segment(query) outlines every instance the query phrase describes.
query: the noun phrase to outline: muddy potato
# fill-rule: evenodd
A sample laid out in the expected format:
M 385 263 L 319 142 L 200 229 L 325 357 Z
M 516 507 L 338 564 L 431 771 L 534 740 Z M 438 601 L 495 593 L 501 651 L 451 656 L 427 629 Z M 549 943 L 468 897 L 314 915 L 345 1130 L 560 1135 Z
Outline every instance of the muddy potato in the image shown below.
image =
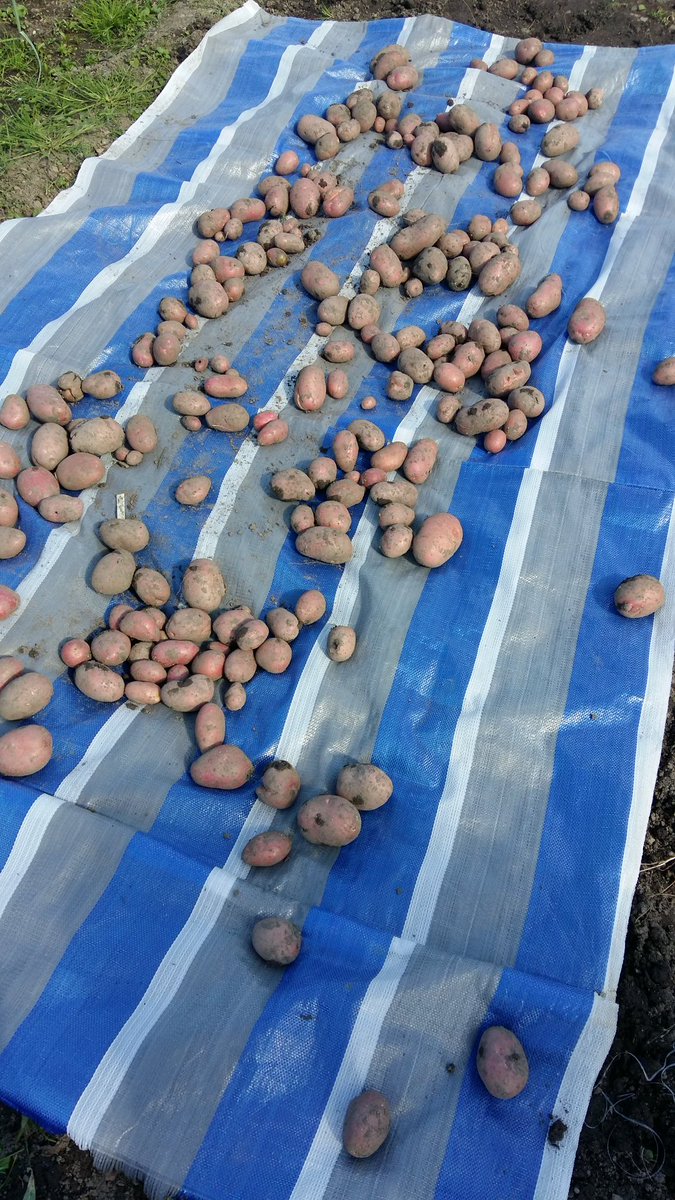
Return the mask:
M 485 381 L 486 391 L 490 397 L 505 398 L 510 392 L 527 384 L 531 373 L 531 368 L 529 362 L 521 360 L 498 367 L 492 371 Z M 487 432 L 487 429 L 480 432 Z
M 379 331 L 373 338 L 370 344 L 371 351 L 376 361 L 384 363 L 392 362 L 400 354 L 400 346 L 396 337 L 391 333 L 383 331 Z
M 203 675 L 194 675 L 184 678 L 171 678 L 170 674 L 167 682 L 163 684 L 160 690 L 161 702 L 167 707 L 176 712 L 191 712 L 212 701 L 214 693 L 214 681 Z M 191 773 L 194 780 L 193 768 Z
M 69 429 L 70 448 L 74 452 L 82 452 L 102 456 L 108 453 L 113 453 L 124 444 L 125 437 L 124 430 L 121 424 L 113 418 L 106 418 L 98 417 L 76 421 Z
M 316 523 L 313 509 L 308 504 L 299 504 L 294 509 L 290 518 L 290 526 L 294 533 L 299 534 L 313 527 Z
M 523 412 L 518 409 L 512 409 L 506 422 L 502 428 L 507 441 L 516 441 L 526 433 L 528 426 L 527 418 Z
M 540 390 L 531 385 L 519 387 L 509 392 L 506 398 L 509 409 L 522 412 L 528 419 L 534 419 L 540 416 L 544 409 L 545 399 Z
M 279 760 L 270 765 L 264 772 L 261 783 L 256 789 L 256 795 L 260 801 L 275 809 L 286 809 L 292 806 L 300 792 L 301 782 L 299 774 L 287 761 Z
M 399 503 L 415 509 L 418 498 L 418 488 L 408 480 L 398 479 L 393 481 L 387 481 L 374 485 L 370 491 L 370 496 L 377 505 L 385 505 L 393 503 Z
M 403 472 L 406 478 L 415 485 L 422 485 L 429 477 L 438 457 L 438 443 L 432 439 L 427 438 L 417 441 L 410 450 L 403 465 Z
M 99 400 L 109 400 L 114 398 L 122 391 L 124 386 L 120 377 L 117 373 L 111 370 L 102 370 L 102 371 L 90 374 L 83 379 L 81 385 L 83 393 Z
M 637 575 L 626 579 L 619 585 L 614 594 L 614 601 L 616 609 L 622 616 L 633 619 L 648 616 L 660 610 L 665 603 L 665 591 L 660 581 L 651 575 Z
M 478 287 L 483 294 L 491 296 L 500 295 L 518 279 L 521 271 L 521 264 L 517 254 L 501 252 L 498 256 L 492 258 L 481 270 L 478 279 Z
M 249 650 L 256 650 L 269 636 L 269 630 L 265 622 L 257 618 L 251 617 L 243 621 L 236 631 L 236 644 L 240 649 Z
M 244 786 L 253 775 L 255 769 L 249 758 L 239 747 L 230 744 L 212 747 L 195 760 L 190 768 L 190 774 L 193 781 L 200 786 L 218 790 L 236 790 Z
M 342 1137 L 344 1149 L 352 1158 L 361 1159 L 370 1157 L 381 1147 L 389 1134 L 391 1125 L 391 1116 L 389 1103 L 382 1093 L 369 1089 L 353 1099 L 348 1106 L 344 1123 Z
M 288 858 L 292 849 L 292 837 L 287 833 L 272 830 L 256 835 L 248 841 L 242 852 L 242 859 L 248 866 L 265 868 L 277 865 Z
M 321 592 L 315 589 L 302 593 L 297 602 L 295 608 L 295 613 L 301 625 L 308 625 L 313 624 L 322 619 L 325 614 L 327 606 L 325 598 Z
M 675 386 L 675 356 L 664 359 L 660 362 L 655 369 L 652 375 L 652 382 L 660 386 Z
M 257 665 L 253 651 L 238 648 L 231 651 L 225 661 L 223 672 L 224 677 L 231 683 L 247 683 L 256 675 Z
M 224 743 L 226 732 L 226 721 L 225 714 L 219 705 L 209 701 L 199 709 L 195 722 L 195 736 L 199 750 L 202 754 L 214 747 Z
M 528 315 L 533 318 L 540 318 L 548 315 L 560 306 L 562 299 L 562 279 L 560 275 L 550 274 L 542 281 L 528 299 L 526 307 Z
M 441 513 L 428 517 L 414 536 L 412 550 L 415 560 L 424 567 L 433 568 L 442 566 L 458 551 L 463 539 L 463 529 L 458 519 L 449 513 Z
M 92 572 L 91 583 L 93 590 L 102 595 L 116 595 L 122 593 L 130 588 L 136 567 L 135 559 L 131 553 L 124 549 L 117 549 L 103 555 L 101 559 L 97 562 Z
M 124 696 L 124 678 L 107 665 L 88 660 L 75 668 L 74 682 L 78 690 L 91 699 L 103 703 L 113 703 L 118 701 Z
M 206 280 L 191 284 L 188 294 L 188 300 L 190 305 L 199 315 L 209 319 L 215 319 L 221 316 L 226 312 L 229 305 L 229 299 L 225 290 L 215 279 Z
M 408 451 L 408 446 L 403 442 L 398 441 L 382 447 L 373 453 L 371 459 L 371 466 L 375 468 L 380 468 L 388 472 L 397 470 L 404 464 Z
M 579 145 L 580 136 L 579 128 L 568 124 L 560 124 L 550 129 L 544 137 L 541 144 L 541 154 L 545 157 L 553 158 L 573 150 Z
M 249 414 L 241 405 L 231 402 L 211 408 L 204 418 L 209 428 L 218 432 L 235 433 L 241 432 L 249 425 Z
M 569 320 L 567 332 L 571 341 L 580 344 L 587 344 L 597 339 L 604 329 L 606 321 L 606 314 L 601 302 L 586 296 L 577 305 Z
M 322 200 L 322 195 L 320 189 L 314 181 L 308 178 L 301 178 L 295 182 L 290 190 L 289 197 L 290 206 L 294 214 L 302 220 L 310 219 L 317 214 Z M 326 294 L 336 294 L 330 292 Z
M 195 476 L 182 481 L 176 490 L 175 497 L 178 503 L 185 506 L 194 506 L 203 502 L 206 498 L 211 488 L 211 481 L 208 476 Z
M 464 255 L 459 255 L 450 260 L 447 271 L 446 280 L 449 288 L 453 291 L 462 291 L 466 290 L 470 287 L 472 278 L 472 268 L 468 258 Z
M 318 261 L 312 261 L 305 266 L 301 274 L 301 282 L 306 291 L 315 299 L 321 301 L 338 294 L 340 287 L 338 276 L 326 265 Z
M 507 343 L 508 352 L 514 362 L 523 361 L 530 363 L 541 353 L 543 344 L 540 335 L 532 330 L 516 333 Z
M 401 524 L 390 524 L 384 529 L 380 543 L 381 554 L 388 558 L 396 558 L 401 557 L 409 551 L 413 540 L 413 531 L 409 526 Z
M 243 621 L 252 617 L 252 611 L 248 606 L 240 605 L 218 615 L 213 621 L 213 632 L 221 644 L 228 646 L 233 645 L 236 639 L 236 635 L 239 627 Z M 167 626 L 169 630 L 169 624 L 180 616 L 180 611 L 175 613 Z M 206 640 L 207 635 L 192 640 Z M 191 636 L 185 633 L 179 636 Z
M 12 778 L 20 778 L 32 775 L 43 769 L 51 759 L 53 750 L 53 741 L 51 733 L 41 725 L 28 725 L 10 731 L 0 737 L 0 775 Z
M 283 640 L 290 643 L 294 641 L 299 635 L 301 626 L 297 616 L 286 608 L 279 607 L 269 611 L 265 616 L 265 620 L 274 638 Z
M 272 477 L 270 485 L 272 493 L 278 500 L 305 502 L 313 499 L 315 495 L 315 488 L 309 476 L 297 468 L 289 468 L 276 472 Z
M 617 190 L 613 185 L 608 185 L 599 189 L 595 194 L 592 201 L 593 213 L 599 222 L 605 224 L 613 223 L 618 219 L 620 207 L 620 202 Z
M 485 1087 L 493 1097 L 503 1100 L 513 1099 L 521 1093 L 528 1083 L 529 1075 L 529 1068 L 525 1052 L 518 1038 L 509 1030 L 500 1026 L 489 1027 L 482 1035 L 477 1050 L 476 1065 L 478 1073 Z
M 194 559 L 186 571 L 183 578 L 183 597 L 189 607 L 200 609 L 210 613 L 219 607 L 226 592 L 226 584 L 221 572 L 216 563 L 208 559 Z
M 323 407 L 326 399 L 327 389 L 324 368 L 319 363 L 313 363 L 302 368 L 297 377 L 294 390 L 294 402 L 297 408 L 305 412 L 314 412 Z
M 6 683 L 0 691 L 0 719 L 7 721 L 22 720 L 33 716 L 47 706 L 52 699 L 54 690 L 51 681 L 45 676 L 37 672 L 27 671 Z
M 436 419 L 440 422 L 446 424 L 450 424 L 454 419 L 461 406 L 461 401 L 457 395 L 448 394 L 443 396 L 439 399 L 436 411 Z
M 567 200 L 568 207 L 573 211 L 582 212 L 587 210 L 590 205 L 590 198 L 584 190 L 573 191 L 568 197 Z
M 329 485 L 326 491 L 326 498 L 330 501 L 336 501 L 348 509 L 357 505 L 362 502 L 365 496 L 365 487 L 350 477 L 346 477 Z
M 160 608 L 169 601 L 171 590 L 170 584 L 160 572 L 148 567 L 140 567 L 135 571 L 132 582 L 133 589 L 144 604 Z
M 224 696 L 224 703 L 227 710 L 235 712 L 241 710 L 245 706 L 247 698 L 246 690 L 241 682 L 233 682 L 226 690 Z
M 110 519 L 102 522 L 98 530 L 98 535 L 103 544 L 114 550 L 123 550 L 135 553 L 143 549 L 150 543 L 150 533 L 143 521 L 138 518 L 130 517 L 125 519 Z
M 377 324 L 381 313 L 381 306 L 374 296 L 361 293 L 355 296 L 349 303 L 347 313 L 347 323 L 353 330 L 360 330 L 369 324 Z
M 385 504 L 381 510 L 378 517 L 378 521 L 380 529 L 385 530 L 391 526 L 411 526 L 415 518 L 415 512 L 413 508 L 399 502 Z
M 346 626 L 335 626 L 330 632 L 328 637 L 327 648 L 328 657 L 334 662 L 339 663 L 346 661 L 352 657 L 356 649 L 357 639 L 356 631 L 352 627 Z
M 281 674 L 287 669 L 292 660 L 292 651 L 288 642 L 278 637 L 268 637 L 266 641 L 254 651 L 256 665 L 262 670 L 271 674 Z
M 286 440 L 289 434 L 289 427 L 287 422 L 280 418 L 277 418 L 264 426 L 258 433 L 258 444 L 264 446 L 276 445 Z
M 177 609 L 167 621 L 165 628 L 169 640 L 187 641 L 199 644 L 208 640 L 212 633 L 211 619 L 208 613 L 199 609 L 189 607 Z M 215 624 L 222 621 L 230 614 L 226 613 L 217 618 L 214 624 L 214 632 L 218 632 L 215 628 Z M 237 617 L 237 624 L 243 619 L 238 613 L 244 612 L 246 616 L 250 615 L 249 610 L 238 610 Z M 230 645 L 230 636 L 226 638 L 218 638 L 223 644 Z M 224 625 L 218 627 L 225 632 Z
M 277 917 L 269 917 L 257 921 L 253 927 L 251 937 L 253 949 L 264 961 L 285 967 L 295 961 L 300 953 L 302 942 L 301 930 L 293 922 Z
M 313 844 L 339 847 L 347 845 L 357 838 L 361 830 L 361 819 L 357 808 L 348 800 L 340 796 L 328 794 L 321 794 L 309 800 L 302 805 L 298 813 L 298 826 L 306 840 Z
M 31 416 L 36 420 L 42 423 L 50 422 L 63 426 L 68 425 L 72 418 L 72 413 L 69 405 L 65 402 L 57 389 L 49 385 L 39 384 L 28 388 L 26 395 L 26 403 Z

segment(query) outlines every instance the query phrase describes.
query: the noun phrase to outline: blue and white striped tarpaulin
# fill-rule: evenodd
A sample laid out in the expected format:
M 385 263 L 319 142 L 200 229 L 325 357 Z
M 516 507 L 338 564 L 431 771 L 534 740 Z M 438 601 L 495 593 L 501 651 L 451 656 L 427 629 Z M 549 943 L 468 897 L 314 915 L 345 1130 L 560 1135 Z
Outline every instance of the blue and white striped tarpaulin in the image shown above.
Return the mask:
M 27 550 L 1 567 L 1 580 L 20 590 L 22 606 L 0 629 L 3 654 L 32 651 L 55 684 L 55 698 L 38 719 L 54 733 L 54 758 L 38 776 L 2 784 L 0 832 L 0 1096 L 145 1182 L 152 1197 L 178 1190 L 208 1200 L 564 1200 L 591 1086 L 613 1039 L 617 980 L 662 739 L 673 657 L 675 410 L 669 390 L 650 383 L 654 363 L 674 352 L 675 47 L 627 50 L 556 46 L 556 66 L 577 89 L 605 88 L 605 105 L 580 122 L 579 172 L 605 156 L 621 164 L 621 217 L 613 227 L 568 210 L 563 192 L 548 193 L 540 222 L 515 232 L 524 272 L 506 297 L 520 303 L 549 270 L 564 278 L 564 305 L 539 325 L 546 344 L 532 377 L 549 399 L 544 417 L 498 458 L 435 422 L 435 391 L 422 386 L 406 406 L 385 399 L 387 372 L 360 343 L 349 369 L 350 396 L 310 417 L 287 405 L 296 371 L 319 352 L 314 304 L 298 283 L 307 259 L 326 261 L 349 286 L 397 222 L 376 217 L 365 198 L 391 172 L 406 180 L 406 200 L 461 226 L 475 214 L 508 215 L 490 183 L 493 168 L 472 158 L 452 177 L 412 166 L 409 156 L 362 137 L 340 151 L 341 171 L 356 189 L 356 205 L 285 271 L 268 272 L 226 316 L 191 335 L 190 358 L 223 350 L 247 379 L 253 404 L 285 409 L 292 437 L 265 451 L 249 436 L 185 432 L 166 401 L 196 379 L 190 366 L 137 370 L 128 359 L 132 340 L 155 325 L 162 295 L 185 295 L 197 213 L 252 193 L 279 151 L 303 146 L 293 130 L 299 116 L 345 100 L 381 45 L 404 41 L 424 76 L 412 103 L 427 118 L 458 97 L 498 124 L 522 85 L 468 68 L 471 57 L 495 61 L 514 41 L 428 16 L 368 23 L 317 23 L 268 16 L 251 0 L 210 31 L 144 116 L 39 217 L 0 226 L 0 396 L 97 364 L 120 370 L 126 389 L 111 406 L 84 400 L 75 415 L 149 413 L 159 429 L 160 449 L 131 474 L 111 464 L 106 487 L 87 491 L 82 521 L 55 529 L 20 501 Z M 272 873 L 245 867 L 240 848 L 258 830 L 294 828 L 294 810 L 275 812 L 255 801 L 255 782 L 232 794 L 199 789 L 190 781 L 194 721 L 168 710 L 94 704 L 76 690 L 57 656 L 60 642 L 100 627 L 107 602 L 87 585 L 100 520 L 114 515 L 119 490 L 153 535 L 138 560 L 180 578 L 191 557 L 215 557 L 228 580 L 228 600 L 262 612 L 316 585 L 329 599 L 326 620 L 301 632 L 288 673 L 257 677 L 227 733 L 261 767 L 280 757 L 299 767 L 305 796 L 331 791 L 345 761 L 376 761 L 396 782 L 393 800 L 365 818 L 359 840 L 338 853 L 297 839 L 292 857 Z M 420 495 L 420 514 L 452 510 L 466 531 L 459 554 L 437 572 L 380 555 L 373 502 L 353 510 L 354 559 L 343 569 L 309 562 L 296 553 L 286 507 L 269 496 L 269 472 L 310 459 L 356 416 L 367 393 L 378 396 L 376 419 L 391 440 L 438 439 L 440 461 Z M 492 1022 L 514 1029 L 528 1052 L 531 1083 L 516 1101 L 494 1101 L 479 1082 L 474 1061 L 479 1031 Z M 365 1086 L 381 1089 L 392 1101 L 392 1135 L 372 1160 L 352 1161 L 340 1148 L 345 1105 Z M 491 316 L 501 301 L 429 287 L 417 301 L 385 293 L 384 327 Z M 302 955 L 286 972 L 257 960 L 248 940 L 255 918 L 288 915 L 304 928 Z M 624 621 L 611 604 L 616 584 L 636 572 L 662 577 L 671 600 L 654 619 Z M 607 329 L 593 346 L 571 345 L 564 332 L 571 308 L 589 292 L 607 307 Z M 330 663 L 325 642 L 333 624 L 355 624 L 360 646 L 348 664 Z M 196 510 L 175 503 L 176 482 L 198 472 L 212 476 L 211 499 Z M 542 130 L 534 127 L 519 140 L 526 174 L 537 158 Z M 560 1147 L 546 1141 L 554 1116 L 569 1127 Z

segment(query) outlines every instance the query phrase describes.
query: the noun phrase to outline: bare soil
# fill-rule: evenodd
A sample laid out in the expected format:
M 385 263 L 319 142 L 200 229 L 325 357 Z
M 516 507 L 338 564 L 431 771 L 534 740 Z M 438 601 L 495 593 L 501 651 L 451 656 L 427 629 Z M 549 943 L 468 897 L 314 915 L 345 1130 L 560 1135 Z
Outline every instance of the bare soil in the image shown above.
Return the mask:
M 585 1200 L 675 1200 L 675 798 L 675 724 L 672 699 L 641 872 L 633 904 L 619 998 L 620 1012 L 617 1036 L 594 1093 L 580 1143 L 570 1195 Z M 331 5 L 304 0 L 267 0 L 268 11 L 314 19 L 354 20 L 429 12 L 510 36 L 537 35 L 548 41 L 634 46 L 663 44 L 675 40 L 675 10 L 671 0 L 459 0 L 390 0 L 384 8 L 377 0 L 339 0 Z M 0 1104 L 0 1200 L 141 1200 L 143 1188 L 118 1172 L 98 1173 L 89 1157 L 65 1137 L 55 1137 Z M 12 171 L 12 181 L 0 178 L 0 217 L 34 214 L 75 177 L 80 159 L 65 155 L 58 162 L 32 157 Z M 161 23 L 161 44 L 168 49 L 167 75 L 192 51 L 208 28 L 234 5 L 210 0 L 175 0 Z M 51 39 L 57 23 L 69 17 L 70 0 L 28 0 L 27 30 L 37 42 Z M 138 115 L 132 112 L 113 129 L 100 128 L 94 150 L 99 153 Z M 551 1140 L 564 1140 L 565 1129 L 551 1129 Z

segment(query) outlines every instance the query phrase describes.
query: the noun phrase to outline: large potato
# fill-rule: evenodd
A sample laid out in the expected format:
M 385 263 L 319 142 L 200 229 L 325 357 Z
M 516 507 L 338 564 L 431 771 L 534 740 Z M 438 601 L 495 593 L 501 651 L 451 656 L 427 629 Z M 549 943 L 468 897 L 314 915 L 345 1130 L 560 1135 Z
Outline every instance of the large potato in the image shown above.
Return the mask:
M 486 1029 L 480 1040 L 477 1052 L 476 1064 L 478 1073 L 488 1092 L 495 1098 L 504 1100 L 514 1098 L 520 1094 L 527 1085 L 529 1077 L 528 1061 L 521 1043 L 511 1031 L 501 1026 L 494 1026 Z
M 555 126 L 546 133 L 541 144 L 541 154 L 545 157 L 553 158 L 573 150 L 579 145 L 580 135 L 579 129 L 569 124 L 562 124 Z
M 302 941 L 301 931 L 293 922 L 277 917 L 270 917 L 259 920 L 253 927 L 251 938 L 253 947 L 256 952 L 264 961 L 283 966 L 288 965 L 297 959 L 301 949 Z
M 67 457 L 70 451 L 68 436 L 64 427 L 54 422 L 46 422 L 37 429 L 32 439 L 30 451 L 31 460 L 35 466 L 42 467 L 51 472 L 55 469 L 61 461 Z
M 60 490 L 58 482 L 52 473 L 41 467 L 29 467 L 21 471 L 16 478 L 16 489 L 20 497 L 28 504 L 36 508 L 45 497 L 58 495 Z
M 380 450 L 384 447 L 386 439 L 384 432 L 374 423 L 366 419 L 361 418 L 351 422 L 349 426 L 349 430 L 356 438 L 360 448 L 372 453 Z
M 418 500 L 418 488 L 408 480 L 398 479 L 391 481 L 384 481 L 373 486 L 370 491 L 370 496 L 376 504 L 381 505 L 396 503 L 402 504 L 414 509 Z
M 239 747 L 232 745 L 222 745 L 211 748 L 194 761 L 190 768 L 190 775 L 194 782 L 200 786 L 218 790 L 236 790 L 244 786 L 256 771 L 248 756 Z
M 22 720 L 33 716 L 47 706 L 52 698 L 54 689 L 51 681 L 45 676 L 36 672 L 27 671 L 6 683 L 0 691 L 0 719 L 10 721 Z
M 521 271 L 520 259 L 517 254 L 509 254 L 502 252 L 497 256 L 490 259 L 482 268 L 478 277 L 478 287 L 484 295 L 493 296 L 500 295 L 518 279 Z
M 391 1116 L 389 1103 L 382 1093 L 369 1089 L 353 1099 L 348 1106 L 343 1128 L 343 1147 L 352 1158 L 361 1159 L 370 1157 L 381 1147 L 390 1132 Z
M 160 688 L 160 696 L 163 704 L 174 711 L 181 712 L 191 712 L 212 701 L 214 693 L 214 684 L 212 680 L 203 675 L 192 675 L 187 678 L 179 679 L 170 679 Z
M 510 392 L 527 384 L 531 373 L 530 363 L 526 361 L 518 361 L 498 367 L 490 373 L 485 382 L 488 395 L 500 398 L 507 396 Z
M 69 430 L 70 445 L 73 452 L 89 453 L 101 456 L 107 453 L 113 453 L 124 444 L 125 437 L 122 425 L 114 419 L 109 417 L 97 417 L 78 421 Z
M 315 488 L 309 476 L 297 468 L 289 468 L 277 472 L 273 475 L 270 484 L 272 494 L 278 499 L 285 501 L 307 502 L 315 497 Z
M 32 775 L 44 768 L 52 758 L 53 742 L 51 733 L 44 727 L 37 725 L 30 725 L 11 730 L 0 738 L 0 775 L 16 778 L 20 778 Z
M 463 540 L 463 529 L 458 519 L 449 513 L 441 513 L 428 517 L 414 536 L 412 547 L 413 556 L 420 565 L 430 568 L 443 566 L 458 550 Z
M 298 826 L 306 840 L 313 844 L 337 847 L 348 845 L 357 838 L 361 830 L 361 820 L 359 812 L 351 802 L 340 796 L 327 794 L 322 794 L 311 799 L 302 805 L 298 813 Z
M 338 502 L 348 508 L 353 507 L 362 502 L 365 496 L 365 487 L 351 478 L 347 477 L 330 484 L 326 491 L 326 495 L 329 500 Z
M 362 811 L 371 811 L 382 807 L 390 798 L 393 792 L 393 782 L 385 772 L 373 764 L 356 763 L 347 765 L 340 770 L 336 786 L 336 793 L 344 797 Z
M 106 554 L 97 562 L 92 573 L 91 583 L 92 589 L 102 595 L 117 595 L 129 589 L 136 569 L 136 564 L 132 554 L 123 549 L 119 549 Z
M 261 783 L 256 790 L 256 795 L 260 801 L 275 809 L 286 809 L 292 806 L 298 796 L 301 785 L 301 779 L 296 769 L 290 764 L 282 760 L 274 761 L 265 771 Z
M 323 527 L 314 527 L 303 532 L 296 538 L 296 550 L 305 557 L 325 563 L 339 565 L 351 560 L 353 552 L 351 540 L 346 533 Z
M 150 533 L 143 521 L 138 518 L 130 517 L 123 519 L 110 519 L 101 523 L 98 532 L 99 539 L 112 550 L 124 550 L 134 554 L 149 545 Z
M 615 591 L 614 602 L 618 612 L 625 617 L 634 619 L 651 615 L 661 609 L 665 603 L 665 591 L 660 581 L 651 575 L 638 575 L 625 579 Z
M 70 407 L 63 399 L 59 391 L 50 385 L 38 384 L 28 388 L 26 395 L 26 403 L 31 416 L 39 422 L 52 422 L 62 426 L 68 425 L 72 418 L 72 413 Z
M 493 399 L 481 400 L 477 403 L 459 410 L 455 419 L 455 424 L 457 431 L 465 436 L 475 437 L 501 427 L 507 421 L 509 410 L 507 404 L 500 399 Z
M 212 612 L 220 606 L 226 592 L 226 584 L 221 572 L 216 563 L 207 559 L 194 559 L 186 571 L 183 578 L 183 596 L 187 605 L 207 612 Z
M 105 477 L 105 468 L 99 456 L 83 452 L 77 452 L 69 455 L 58 463 L 55 473 L 60 486 L 69 491 L 80 491 L 94 486 L 103 481 Z
M 105 703 L 113 703 L 118 701 L 123 697 L 125 684 L 123 677 L 109 667 L 93 661 L 88 661 L 76 666 L 74 678 L 75 685 L 84 695 L 93 700 Z
M 528 299 L 526 308 L 528 315 L 533 318 L 540 318 L 548 315 L 560 306 L 562 299 L 562 277 L 557 274 L 550 274 L 542 281 Z
M 339 293 L 340 287 L 338 276 L 326 265 L 318 261 L 311 261 L 304 268 L 301 274 L 301 281 L 306 291 L 316 300 L 322 301 Z
M 200 644 L 211 637 L 211 619 L 208 613 L 199 609 L 187 607 L 178 609 L 174 612 L 167 622 L 165 628 L 169 640 L 185 640 Z M 216 618 L 216 623 L 221 620 L 229 614 L 222 614 L 221 618 Z M 249 610 L 238 610 L 245 611 L 245 616 L 250 616 Z M 245 617 L 239 617 L 238 621 L 240 622 Z M 224 644 L 230 644 L 228 639 Z M 218 640 L 223 642 L 222 637 Z

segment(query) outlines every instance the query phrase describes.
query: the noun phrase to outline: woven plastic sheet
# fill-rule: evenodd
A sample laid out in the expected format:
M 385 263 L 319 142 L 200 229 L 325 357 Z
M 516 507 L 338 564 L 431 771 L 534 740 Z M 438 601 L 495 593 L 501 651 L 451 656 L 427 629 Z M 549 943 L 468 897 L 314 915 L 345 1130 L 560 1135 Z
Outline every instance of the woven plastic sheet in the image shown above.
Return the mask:
M 425 76 L 411 104 L 427 118 L 458 97 L 500 124 L 520 85 L 467 68 L 472 56 L 494 61 L 512 41 L 431 17 L 340 25 L 270 17 L 250 1 L 215 27 L 140 121 L 39 218 L 0 226 L 0 374 L 3 395 L 93 364 L 120 370 L 126 390 L 113 404 L 80 403 L 75 415 L 149 413 L 159 429 L 160 450 L 132 472 L 110 465 L 107 487 L 86 492 L 83 521 L 55 530 L 20 502 L 28 548 L 0 572 L 23 596 L 19 614 L 2 624 L 2 653 L 32 653 L 55 681 L 55 698 L 39 719 L 54 732 L 54 759 L 37 777 L 2 784 L 0 831 L 0 1095 L 41 1122 L 145 1180 L 149 1193 L 243 1200 L 397 1200 L 564 1200 L 591 1085 L 614 1036 L 616 982 L 659 755 L 673 659 L 673 601 L 653 619 L 625 622 L 612 607 L 613 588 L 628 574 L 655 573 L 675 595 L 673 516 L 675 421 L 672 396 L 650 383 L 654 363 L 672 352 L 675 47 L 635 50 L 556 46 L 556 68 L 577 88 L 604 87 L 605 105 L 580 121 L 579 172 L 605 156 L 621 164 L 621 219 L 610 228 L 567 208 L 564 193 L 548 193 L 538 225 L 515 232 L 524 272 L 507 297 L 519 303 L 549 270 L 564 277 L 564 306 L 540 325 L 546 346 L 532 377 L 548 398 L 546 415 L 496 459 L 434 421 L 435 392 L 421 387 L 405 407 L 384 398 L 388 372 L 360 344 L 349 368 L 350 397 L 310 416 L 287 406 L 297 368 L 318 354 L 314 304 L 298 284 L 306 260 L 325 260 L 349 286 L 397 222 L 379 219 L 366 205 L 367 192 L 390 173 L 406 179 L 406 200 L 460 225 L 477 212 L 506 216 L 507 204 L 491 190 L 492 167 L 472 160 L 451 177 L 424 170 L 367 136 L 341 150 L 340 169 L 356 189 L 356 208 L 340 221 L 317 221 L 323 238 L 287 269 L 251 281 L 246 299 L 190 337 L 188 358 L 224 350 L 249 382 L 248 402 L 285 409 L 292 435 L 285 445 L 262 451 L 251 437 L 185 433 L 167 401 L 196 378 L 188 365 L 140 372 L 128 360 L 131 341 L 155 325 L 159 298 L 185 294 L 195 215 L 251 193 L 280 150 L 302 147 L 293 130 L 299 116 L 341 101 L 364 78 L 377 47 L 405 41 Z M 292 858 L 273 872 L 245 868 L 240 848 L 258 830 L 294 827 L 294 814 L 262 807 L 251 785 L 227 795 L 194 787 L 186 770 L 195 754 L 192 717 L 92 703 L 74 689 L 57 656 L 61 640 L 99 628 L 107 607 L 86 581 L 100 549 L 95 530 L 122 490 L 153 536 L 139 560 L 179 579 L 192 556 L 217 558 L 228 581 L 228 603 L 244 602 L 261 612 L 316 585 L 329 600 L 326 620 L 300 633 L 288 673 L 255 678 L 245 710 L 229 718 L 228 735 L 262 768 L 275 756 L 297 764 L 307 796 L 331 789 L 344 762 L 374 760 L 395 779 L 394 799 L 364 820 L 360 839 L 339 853 L 297 840 Z M 440 462 L 421 492 L 420 514 L 452 510 L 466 530 L 461 551 L 438 572 L 380 556 L 374 505 L 353 509 L 354 558 L 344 569 L 310 563 L 295 552 L 287 507 L 269 496 L 270 471 L 309 460 L 358 414 L 365 394 L 378 396 L 377 420 L 390 439 L 437 438 Z M 529 1053 L 531 1083 L 514 1102 L 493 1101 L 479 1082 L 473 1061 L 479 1033 L 490 1022 L 514 1028 Z M 383 1090 L 392 1101 L 393 1133 L 375 1158 L 357 1163 L 340 1149 L 345 1105 L 365 1085 Z M 384 328 L 494 314 L 494 301 L 431 287 L 416 301 L 384 295 Z M 285 973 L 258 960 L 248 942 L 254 919 L 287 914 L 304 927 L 301 957 Z M 607 306 L 607 329 L 592 347 L 572 346 L 564 334 L 570 308 L 587 292 Z M 347 664 L 331 664 L 324 649 L 331 625 L 355 624 L 359 650 Z M 212 476 L 212 496 L 197 511 L 174 502 L 177 481 L 200 472 Z M 526 173 L 538 154 L 541 129 L 519 139 Z M 559 1148 L 546 1142 L 552 1116 L 569 1126 Z

